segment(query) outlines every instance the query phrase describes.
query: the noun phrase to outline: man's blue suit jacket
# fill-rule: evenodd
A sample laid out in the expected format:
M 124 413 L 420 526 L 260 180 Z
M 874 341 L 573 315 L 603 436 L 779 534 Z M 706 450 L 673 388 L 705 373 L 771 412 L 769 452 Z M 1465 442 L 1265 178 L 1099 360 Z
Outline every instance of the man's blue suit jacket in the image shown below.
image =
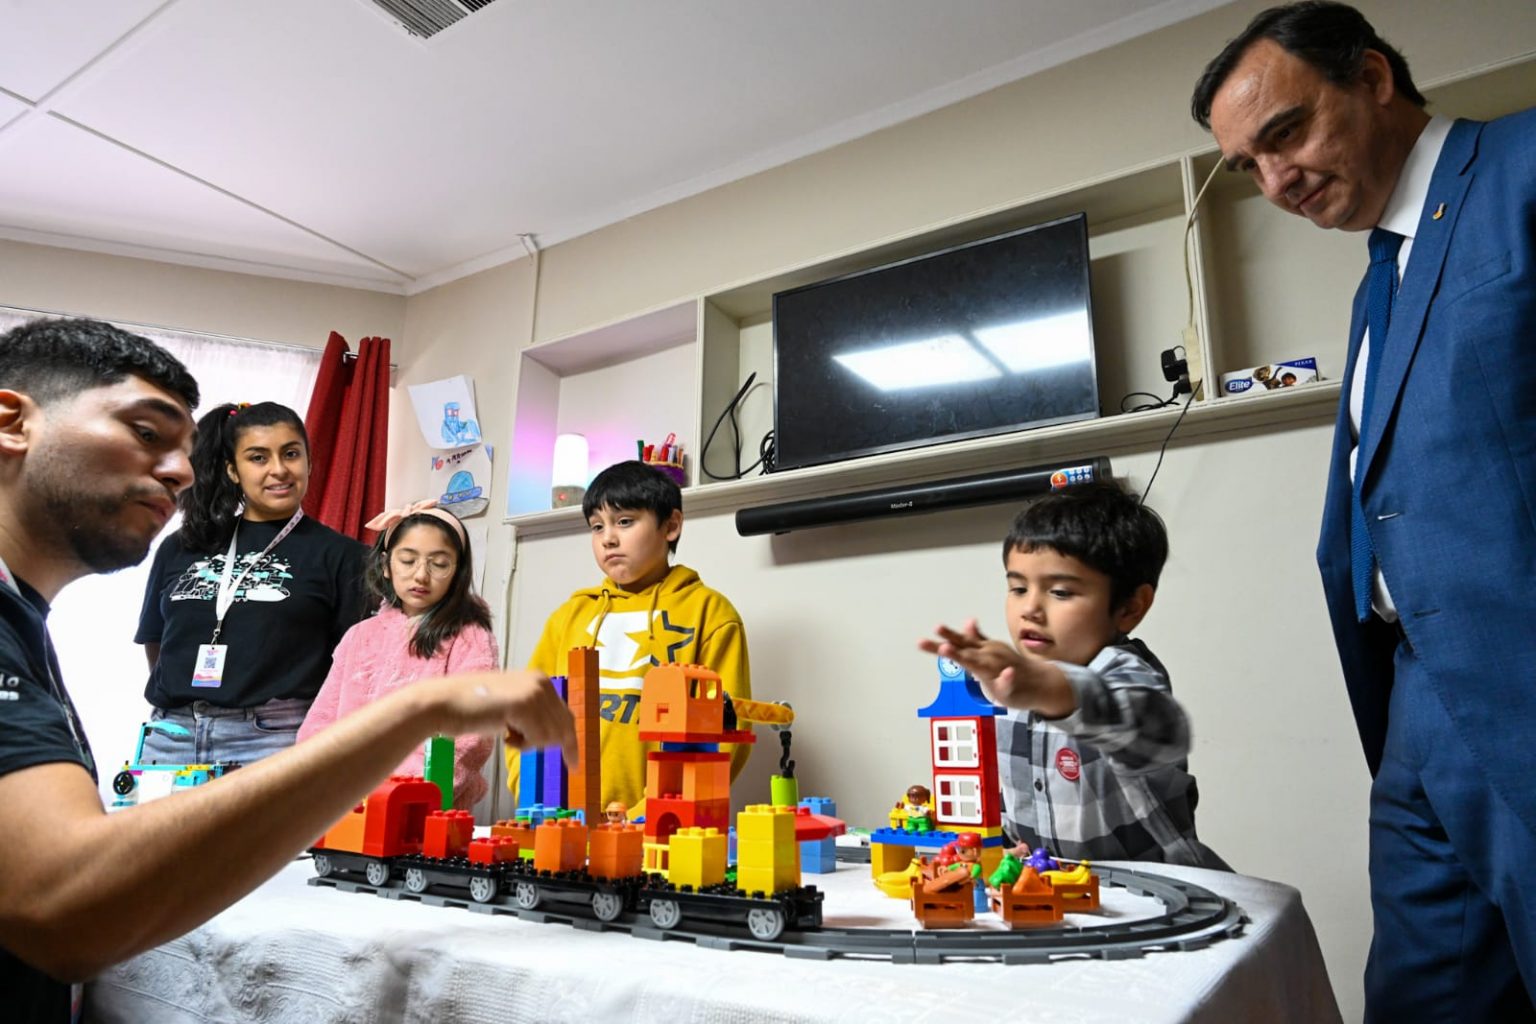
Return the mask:
M 1486 123 L 1456 121 L 1438 160 L 1381 355 L 1372 412 L 1357 465 L 1368 531 L 1412 649 L 1431 675 L 1449 720 L 1507 804 L 1536 832 L 1536 113 L 1534 109 Z M 1379 768 L 1386 733 L 1395 631 L 1376 620 L 1364 625 L 1355 620 L 1350 565 L 1349 387 L 1366 319 L 1364 283 L 1355 298 L 1348 359 L 1317 557 L 1348 689 L 1370 771 Z

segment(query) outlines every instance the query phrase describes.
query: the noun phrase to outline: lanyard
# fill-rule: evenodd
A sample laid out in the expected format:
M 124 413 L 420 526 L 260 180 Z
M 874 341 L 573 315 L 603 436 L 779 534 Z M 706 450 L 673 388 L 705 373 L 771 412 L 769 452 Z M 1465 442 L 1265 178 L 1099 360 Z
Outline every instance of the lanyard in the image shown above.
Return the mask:
M 217 643 L 224 619 L 233 603 L 235 594 L 248 573 L 268 555 L 298 524 L 305 514 L 300 507 L 281 530 L 257 556 L 243 567 L 238 577 L 233 577 L 238 535 L 238 520 L 231 538 L 216 599 L 216 622 L 211 643 Z
M 44 667 L 52 694 L 61 707 L 72 738 L 79 753 L 90 768 L 91 774 L 95 774 L 94 761 L 83 738 L 74 707 L 55 674 L 53 665 L 56 655 L 45 622 L 43 630 L 43 637 L 45 657 Z M 24 601 L 26 600 L 6 563 L 0 557 L 0 582 Z

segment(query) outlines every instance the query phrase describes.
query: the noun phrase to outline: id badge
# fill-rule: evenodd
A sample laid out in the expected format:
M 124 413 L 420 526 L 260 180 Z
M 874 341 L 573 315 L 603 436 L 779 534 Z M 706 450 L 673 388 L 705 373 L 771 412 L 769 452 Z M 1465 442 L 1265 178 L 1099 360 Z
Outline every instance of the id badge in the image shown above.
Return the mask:
M 215 688 L 221 686 L 228 645 L 220 644 L 204 644 L 199 647 L 191 683 L 193 687 Z

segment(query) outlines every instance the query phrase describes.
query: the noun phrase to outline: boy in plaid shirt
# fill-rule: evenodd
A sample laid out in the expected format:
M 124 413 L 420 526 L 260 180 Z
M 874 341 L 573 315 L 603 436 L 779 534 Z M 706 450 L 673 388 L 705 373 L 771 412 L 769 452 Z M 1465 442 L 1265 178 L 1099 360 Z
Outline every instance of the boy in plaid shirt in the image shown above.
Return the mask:
M 1196 838 L 1194 815 L 1198 797 L 1195 778 L 1186 771 L 1191 732 L 1186 714 L 1173 697 L 1166 670 L 1142 642 L 1127 637 L 1149 611 L 1168 551 L 1167 533 L 1158 515 L 1114 484 L 1096 484 L 1052 494 L 1026 507 L 1016 518 L 1002 549 L 1007 583 L 1006 614 L 1011 642 L 986 639 L 971 619 L 959 631 L 942 625 L 920 648 L 953 659 L 977 677 L 991 699 L 1011 710 L 997 720 L 998 758 L 1005 805 L 1004 825 L 1011 838 L 1026 847 L 1044 846 L 1056 856 L 1077 860 L 1142 860 L 1226 869 L 1227 865 Z

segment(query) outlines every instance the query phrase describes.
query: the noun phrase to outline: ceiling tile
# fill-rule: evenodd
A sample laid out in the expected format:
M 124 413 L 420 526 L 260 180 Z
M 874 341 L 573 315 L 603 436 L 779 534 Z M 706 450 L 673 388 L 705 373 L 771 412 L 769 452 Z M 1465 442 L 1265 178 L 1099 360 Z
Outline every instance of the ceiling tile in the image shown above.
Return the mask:
M 961 6 L 922 0 L 778 0 L 659 0 L 642 4 L 497 3 L 424 42 L 405 34 L 364 0 L 179 0 L 55 99 L 60 114 L 416 278 L 515 247 L 517 234 L 528 231 L 551 243 L 920 114 L 1058 61 L 1218 5 L 1221 0 L 968 0 Z M 33 35 L 60 68 L 81 56 L 62 18 L 34 15 Z M 206 244 L 268 248 L 275 239 L 205 231 Z M 80 216 L 66 196 L 60 216 L 78 228 Z M 92 196 L 108 222 L 136 213 L 110 210 Z M 0 201 L 15 209 L 8 182 L 0 175 Z M 93 187 L 82 168 L 75 176 L 88 194 L 112 190 Z M 314 258 L 300 245 L 293 258 Z
M 52 118 L 39 116 L 0 136 L 0 227 L 50 233 L 103 242 L 136 245 L 185 254 L 215 256 L 287 269 L 349 276 L 376 283 L 400 283 L 402 277 L 218 192 Z
M 70 0 L 66 3 L 10 0 L 0 5 L 3 16 L 4 60 L 0 62 L 0 87 L 35 101 L 67 78 L 163 4 L 164 0 Z

